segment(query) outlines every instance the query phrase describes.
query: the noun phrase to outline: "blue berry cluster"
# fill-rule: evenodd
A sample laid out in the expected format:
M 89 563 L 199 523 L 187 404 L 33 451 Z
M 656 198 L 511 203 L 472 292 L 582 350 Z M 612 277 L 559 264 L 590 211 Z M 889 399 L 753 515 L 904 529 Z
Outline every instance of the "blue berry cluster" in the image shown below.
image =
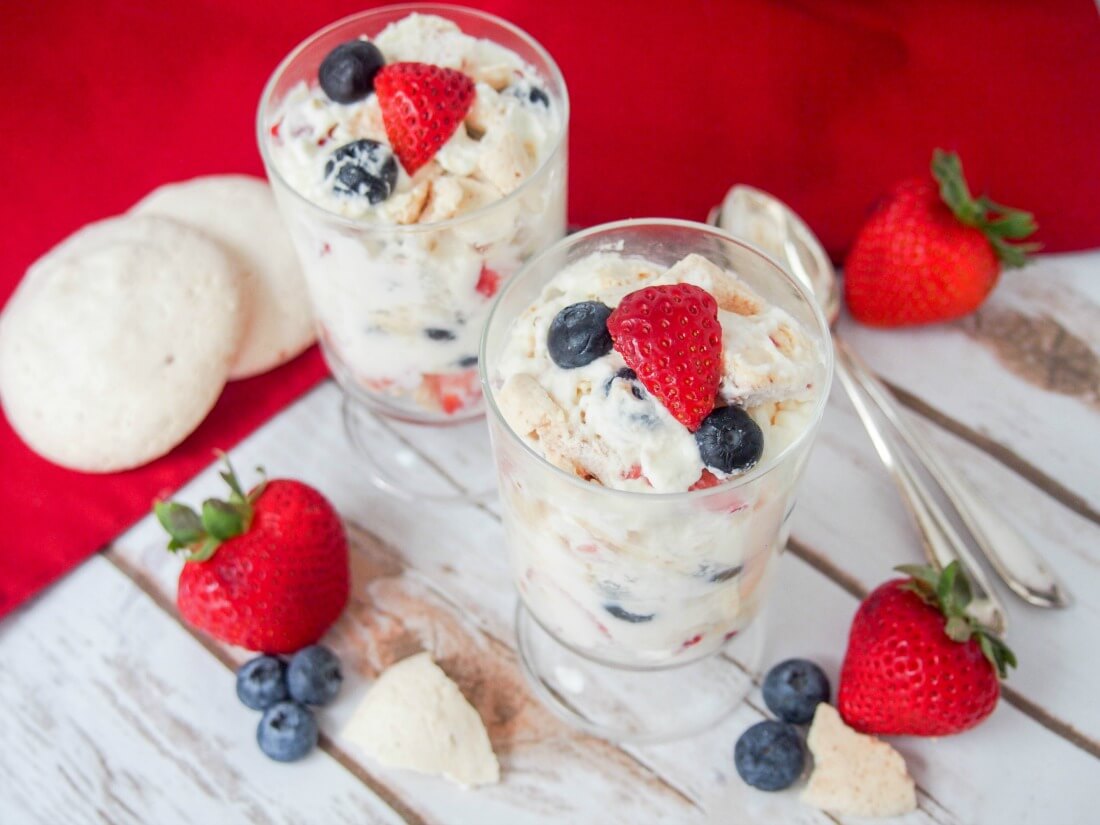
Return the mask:
M 294 762 L 306 756 L 317 744 L 319 732 L 317 722 L 309 705 L 326 705 L 334 699 L 340 690 L 343 679 L 339 659 L 327 648 L 321 645 L 313 645 L 299 651 L 287 662 L 275 656 L 261 655 L 245 663 L 237 672 L 236 692 L 241 702 L 250 709 L 264 711 L 257 730 L 257 741 L 264 754 L 277 762 Z
M 830 699 L 830 685 L 823 671 L 814 663 L 801 659 L 789 659 L 773 667 L 764 678 L 763 695 L 765 704 L 779 719 L 758 722 L 743 733 L 735 745 L 734 760 L 737 772 L 746 783 L 764 791 L 777 791 L 787 788 L 802 775 L 806 760 L 805 746 L 797 726 L 811 722 L 818 704 Z

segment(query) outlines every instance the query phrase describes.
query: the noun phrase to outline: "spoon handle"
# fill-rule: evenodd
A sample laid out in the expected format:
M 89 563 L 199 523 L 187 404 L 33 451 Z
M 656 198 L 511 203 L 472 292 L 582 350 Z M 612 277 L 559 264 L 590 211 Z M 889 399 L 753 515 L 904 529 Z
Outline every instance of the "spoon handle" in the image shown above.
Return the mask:
M 852 351 L 845 347 L 848 364 L 861 387 L 939 487 L 973 538 L 975 543 L 1005 583 L 1024 600 L 1036 606 L 1061 608 L 1070 605 L 1070 597 L 1027 540 L 998 513 L 988 506 L 963 478 L 943 461 L 934 445 L 901 414 L 891 396 L 883 385 Z
M 872 409 L 873 400 L 862 388 L 862 366 L 839 338 L 834 336 L 837 373 L 869 435 L 877 453 L 890 473 L 908 509 L 919 527 L 926 554 L 934 565 L 942 568 L 957 559 L 970 580 L 973 599 L 967 611 L 997 634 L 1003 634 L 1007 625 L 1007 614 L 981 567 L 950 522 L 906 455 L 898 449 Z

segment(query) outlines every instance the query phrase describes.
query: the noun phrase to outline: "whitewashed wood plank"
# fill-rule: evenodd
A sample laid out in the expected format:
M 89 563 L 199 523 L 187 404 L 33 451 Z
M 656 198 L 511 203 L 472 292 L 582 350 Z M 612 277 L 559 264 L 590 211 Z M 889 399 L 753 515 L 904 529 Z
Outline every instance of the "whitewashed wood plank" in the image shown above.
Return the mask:
M 335 760 L 320 751 L 295 766 L 278 765 L 262 755 L 254 742 L 258 715 L 240 705 L 224 667 L 106 560 L 95 556 L 32 604 L 0 625 L 0 703 L 6 710 L 0 717 L 0 821 L 8 824 L 80 822 L 147 823 L 237 822 L 246 823 L 399 823 L 404 820 Z
M 355 463 L 348 456 L 335 420 L 335 390 L 323 388 L 252 438 L 236 454 L 240 466 L 263 460 L 272 472 L 293 474 L 317 484 L 336 501 L 340 509 L 389 543 L 400 548 L 403 561 L 437 591 L 463 608 L 468 622 L 498 638 L 510 639 L 512 591 L 498 525 L 488 512 L 472 508 L 410 507 L 381 496 L 357 479 Z M 712 771 L 713 755 L 732 746 L 737 731 L 732 731 L 719 744 L 681 743 L 690 752 L 664 764 L 652 763 L 674 784 L 705 804 L 725 786 L 720 781 L 703 788 L 698 787 L 701 765 Z M 156 572 L 164 555 L 154 548 L 161 542 L 149 524 L 142 524 L 119 542 L 126 555 Z M 1037 753 L 1070 746 L 1010 708 L 1022 720 L 1020 746 Z M 812 586 L 797 595 L 798 602 L 811 605 L 818 601 L 820 589 L 834 587 L 807 570 Z M 960 763 L 954 768 L 977 774 L 983 781 L 996 784 L 995 759 L 976 768 Z M 197 499 L 213 488 L 213 473 L 207 473 L 183 494 Z M 446 461 L 446 446 L 429 434 L 421 434 L 424 445 L 436 459 Z M 953 810 L 954 799 L 942 796 L 934 787 L 929 790 L 944 809 Z M 842 647 L 847 616 L 830 644 Z M 1071 747 L 1076 758 L 1090 764 L 1090 757 Z M 806 567 L 795 560 L 784 562 L 785 566 Z M 640 757 L 649 762 L 649 755 L 638 751 Z M 834 468 L 833 473 L 850 472 Z M 779 592 L 786 592 L 782 581 Z
M 844 319 L 841 326 L 845 337 L 879 374 L 945 414 L 986 435 L 1085 499 L 1094 511 L 1100 511 L 1100 436 L 1100 283 L 1100 253 L 1044 256 L 1027 269 L 1006 272 L 977 319 L 913 329 L 877 330 Z M 1073 379 L 1064 371 L 1054 381 L 1077 389 L 1070 395 L 1044 389 L 1006 366 L 1005 353 L 1014 345 L 1013 319 L 1029 319 L 1044 325 L 1045 346 L 1067 352 L 1077 346 Z M 1029 363 L 1048 383 L 1057 371 L 1050 360 L 1037 353 Z

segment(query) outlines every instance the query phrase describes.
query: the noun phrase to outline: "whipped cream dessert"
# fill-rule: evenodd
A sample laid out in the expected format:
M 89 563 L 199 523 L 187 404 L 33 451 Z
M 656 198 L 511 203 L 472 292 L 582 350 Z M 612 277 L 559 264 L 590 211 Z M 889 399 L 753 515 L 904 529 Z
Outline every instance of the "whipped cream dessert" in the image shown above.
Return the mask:
M 784 524 L 811 439 L 802 437 L 816 425 L 827 372 L 820 343 L 786 311 L 767 302 L 735 274 L 694 253 L 670 267 L 610 251 L 591 254 L 570 264 L 547 283 L 537 300 L 514 320 L 499 353 L 488 366 L 494 398 L 503 420 L 528 448 L 569 476 L 532 461 L 514 440 L 494 431 L 507 529 L 521 596 L 538 621 L 564 643 L 599 660 L 638 667 L 681 663 L 711 653 L 748 624 L 756 614 L 779 549 L 787 539 Z M 737 480 L 762 462 L 772 469 L 739 484 Z M 663 496 L 695 490 L 692 496 Z
M 261 139 L 269 171 L 307 277 L 326 357 L 346 389 L 394 414 L 429 420 L 479 413 L 481 399 L 477 371 L 477 346 L 487 308 L 498 287 L 532 254 L 565 234 L 565 103 L 560 77 L 547 77 L 511 48 L 464 33 L 456 22 L 440 16 L 412 13 L 369 36 L 349 22 L 348 38 L 264 110 Z

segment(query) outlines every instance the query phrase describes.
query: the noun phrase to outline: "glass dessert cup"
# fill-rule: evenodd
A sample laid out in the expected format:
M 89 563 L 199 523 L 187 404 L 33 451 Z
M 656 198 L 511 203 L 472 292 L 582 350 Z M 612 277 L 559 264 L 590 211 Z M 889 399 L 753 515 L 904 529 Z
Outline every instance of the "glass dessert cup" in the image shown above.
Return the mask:
M 531 256 L 565 235 L 569 97 L 560 71 L 548 53 L 524 32 L 493 15 L 453 6 L 415 3 L 384 7 L 347 17 L 312 35 L 287 56 L 272 75 L 262 95 L 257 120 L 258 144 L 281 214 L 302 265 L 313 307 L 322 354 L 342 391 L 344 422 L 351 442 L 365 462 L 372 482 L 386 491 L 414 500 L 465 500 L 482 497 L 493 488 L 488 467 L 483 477 L 441 481 L 438 469 L 407 444 L 426 444 L 436 437 L 405 424 L 453 428 L 447 435 L 473 450 L 480 441 L 489 450 L 481 418 L 485 411 L 477 365 L 477 347 L 494 294 Z M 320 63 L 335 46 L 362 35 L 373 38 L 388 25 L 414 13 L 436 15 L 455 22 L 464 33 L 509 48 L 536 71 L 559 116 L 559 133 L 542 163 L 511 192 L 472 211 L 442 221 L 401 225 L 348 217 L 317 204 L 295 189 L 278 167 L 272 142 L 280 139 L 276 125 L 281 101 L 299 83 L 315 84 Z
M 604 225 L 570 236 L 534 258 L 502 291 L 485 329 L 480 362 L 489 410 L 488 421 L 496 464 L 503 523 L 519 596 L 517 636 L 522 665 L 537 693 L 554 712 L 580 729 L 616 741 L 663 741 L 703 731 L 734 709 L 749 691 L 761 661 L 764 627 L 760 616 L 786 536 L 796 491 L 828 396 L 833 368 L 828 326 L 811 294 L 763 253 L 709 226 L 682 221 L 636 220 Z M 597 251 L 642 258 L 667 268 L 692 252 L 736 273 L 764 299 L 792 315 L 816 343 L 821 361 L 815 396 L 805 403 L 802 425 L 787 446 L 747 471 L 716 486 L 679 493 L 656 493 L 616 490 L 578 477 L 551 464 L 509 426 L 498 404 L 499 365 L 515 319 L 537 300 L 545 285 L 565 267 Z

